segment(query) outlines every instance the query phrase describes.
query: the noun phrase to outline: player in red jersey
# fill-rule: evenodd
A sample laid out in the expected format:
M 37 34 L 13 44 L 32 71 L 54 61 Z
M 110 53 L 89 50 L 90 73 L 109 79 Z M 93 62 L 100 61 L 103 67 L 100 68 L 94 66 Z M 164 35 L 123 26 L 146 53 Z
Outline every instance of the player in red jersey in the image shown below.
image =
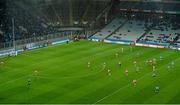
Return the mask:
M 153 62 L 151 58 L 149 62 L 150 64 L 151 66 Z

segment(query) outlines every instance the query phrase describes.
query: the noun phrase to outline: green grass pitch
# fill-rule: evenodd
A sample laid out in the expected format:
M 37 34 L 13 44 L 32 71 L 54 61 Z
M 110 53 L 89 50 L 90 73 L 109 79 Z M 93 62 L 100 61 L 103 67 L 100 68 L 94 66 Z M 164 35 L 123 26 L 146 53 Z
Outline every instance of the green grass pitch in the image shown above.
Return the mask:
M 60 45 L 24 52 L 16 57 L 1 58 L 0 71 L 0 103 L 26 103 L 67 104 L 103 104 L 148 103 L 162 103 L 160 104 L 169 103 L 180 103 L 180 52 L 166 49 L 160 49 L 139 47 L 135 47 L 97 42 L 83 41 Z M 156 71 L 153 72 L 152 66 L 146 63 L 146 59 L 152 59 L 156 58 L 157 62 L 156 67 Z M 136 74 L 136 68 L 133 62 L 136 61 L 140 71 Z M 159 93 L 155 93 L 154 88 L 157 86 L 161 87 Z M 132 81 L 137 79 L 137 85 L 133 87 Z M 111 69 L 111 76 L 108 75 L 108 69 Z M 31 79 L 31 85 L 28 86 L 28 79 Z M 127 68 L 129 72 L 127 77 L 125 74 Z M 106 64 L 106 69 L 103 69 L 104 61 Z M 155 72 L 157 77 L 152 77 Z M 90 62 L 90 66 L 88 69 L 88 62 Z M 118 62 L 122 63 L 121 68 Z M 122 54 L 122 48 L 124 48 L 124 52 Z M 160 60 L 160 55 L 164 59 Z M 171 62 L 174 62 L 174 66 L 172 66 Z M 115 56 L 117 52 L 119 56 Z

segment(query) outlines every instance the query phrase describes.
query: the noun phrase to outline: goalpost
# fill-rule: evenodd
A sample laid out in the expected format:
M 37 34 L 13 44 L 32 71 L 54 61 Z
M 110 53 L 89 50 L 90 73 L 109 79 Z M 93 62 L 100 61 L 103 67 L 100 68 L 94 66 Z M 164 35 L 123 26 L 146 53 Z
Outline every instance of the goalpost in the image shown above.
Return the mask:
M 13 51 L 10 52 L 10 56 L 17 56 L 18 52 L 16 50 L 15 35 L 14 30 L 15 32 L 14 27 L 14 23 L 15 25 L 14 20 L 14 18 L 12 18 L 12 29 L 13 41 Z

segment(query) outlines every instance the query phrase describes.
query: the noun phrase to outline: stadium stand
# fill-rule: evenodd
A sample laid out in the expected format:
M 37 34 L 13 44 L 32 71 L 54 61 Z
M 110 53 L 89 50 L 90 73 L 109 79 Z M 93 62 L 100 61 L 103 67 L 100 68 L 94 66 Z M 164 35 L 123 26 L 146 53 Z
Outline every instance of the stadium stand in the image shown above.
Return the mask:
M 129 20 L 127 23 L 111 35 L 108 39 L 111 40 L 126 41 L 131 41 L 135 42 L 138 38 L 144 34 L 146 30 L 145 23 L 144 21 Z
M 6 6 L 5 8 L 6 1 L 5 0 L 1 0 L 0 3 L 0 42 L 3 42 L 4 38 L 5 39 L 4 35 L 5 25 L 5 21 L 3 20 L 6 20 L 6 14 L 5 16 Z
M 162 3 L 164 2 L 159 2 L 158 0 L 154 0 L 154 2 L 148 2 L 148 0 L 145 0 L 140 2 L 135 0 L 133 1 L 124 1 L 122 0 L 120 4 L 119 3 L 119 8 L 123 9 L 127 9 L 128 10 L 129 8 L 133 9 L 146 10 L 161 11 L 180 11 L 180 8 L 177 7 L 180 6 L 176 3 L 172 3 L 171 0 L 167 0 L 170 2 L 166 2 Z
M 176 43 L 177 47 L 180 47 L 180 38 L 179 38 Z
M 107 8 L 112 0 L 86 0 L 88 1 L 80 0 L 42 0 L 34 1 L 24 0 L 14 1 L 8 0 L 4 0 L 8 7 L 2 7 L 0 8 L 3 21 L 0 22 L 0 47 L 12 46 L 13 39 L 12 30 L 12 17 L 15 21 L 15 27 L 14 25 L 15 33 L 15 39 L 18 44 L 22 41 L 23 44 L 32 42 L 45 40 L 49 38 L 60 38 L 69 35 L 83 35 L 89 31 L 90 31 L 90 39 L 107 40 L 115 41 L 134 42 L 146 44 L 160 45 L 167 46 L 174 46 L 179 47 L 179 42 L 180 24 L 178 15 L 179 8 L 177 3 L 159 2 L 140 1 L 140 2 L 128 0 L 119 0 L 119 3 L 115 0 L 117 4 L 109 6 L 111 10 L 108 11 L 108 15 L 102 12 Z M 67 29 L 66 31 L 61 29 L 67 28 L 65 27 L 74 27 L 83 28 L 84 30 L 79 31 L 71 30 L 71 32 Z M 6 11 L 6 15 L 2 10 Z M 102 14 L 102 16 L 98 15 Z M 93 25 L 90 23 L 94 23 Z
M 163 30 L 156 30 L 154 29 L 152 30 L 141 39 L 140 42 L 141 42 L 145 43 L 143 42 L 150 44 L 158 44 L 167 46 L 171 43 L 172 43 L 175 38 L 177 37 L 177 33 L 176 32 L 178 31 L 170 30 L 170 29 L 162 31 Z
M 178 34 L 174 42 L 171 46 L 172 47 L 176 48 L 180 48 L 180 33 L 176 33 Z
M 6 7 L 5 18 L 3 17 L 4 13 L 1 13 L 1 19 L 4 21 L 1 21 L 0 26 L 0 48 L 6 45 L 10 45 L 6 43 L 12 43 L 13 41 L 12 29 L 13 29 L 12 23 L 12 19 L 13 17 L 15 21 L 14 28 L 15 36 L 15 40 L 25 40 L 29 39 L 34 38 L 33 40 L 37 40 L 37 37 L 42 37 L 44 40 L 44 37 L 52 35 L 61 34 L 63 34 L 61 36 L 67 35 L 65 34 L 68 33 L 75 33 L 80 32 L 77 34 L 79 34 L 83 33 L 78 30 L 77 31 L 77 32 L 66 30 L 68 32 L 66 32 L 60 28 L 64 28 L 62 29 L 76 26 L 74 27 L 87 27 L 100 13 L 107 5 L 111 0 L 86 0 L 88 1 L 80 0 L 74 0 L 76 1 L 68 0 L 44 0 L 46 1 L 40 0 L 35 1 L 23 0 L 18 0 L 14 1 L 8 0 L 4 0 L 6 5 L 1 4 Z M 3 10 L 2 5 L 0 10 Z
M 102 40 L 104 39 L 112 41 L 132 42 L 146 44 L 159 45 L 168 47 L 169 46 L 174 44 L 175 47 L 175 45 L 179 47 L 179 40 L 177 40 L 177 38 L 180 32 L 180 30 L 178 22 L 172 22 L 178 18 L 176 18 L 172 16 L 168 16 L 164 17 L 160 15 L 156 15 L 148 16 L 150 15 L 145 16 L 141 16 L 141 19 L 138 14 L 131 14 L 131 16 L 122 17 L 120 18 L 116 18 L 109 23 L 108 25 L 98 32 L 91 37 L 91 39 L 97 39 Z M 146 18 L 149 16 L 149 17 L 147 20 Z
M 161 45 L 168 46 L 173 43 L 174 43 L 174 41 L 178 35 L 178 34 L 180 31 L 180 30 L 177 26 L 177 25 L 172 23 L 171 20 L 172 19 L 161 19 L 162 18 L 164 17 L 160 17 L 157 22 L 157 20 L 152 23 L 153 25 L 153 26 L 150 31 L 139 40 L 139 42 L 144 43 L 150 44 Z
M 98 32 L 91 37 L 91 39 L 100 39 L 101 40 L 107 37 L 113 33 L 114 33 L 114 31 L 120 27 L 125 21 L 126 23 L 126 20 L 118 17 L 114 19 L 108 24 L 108 25 Z

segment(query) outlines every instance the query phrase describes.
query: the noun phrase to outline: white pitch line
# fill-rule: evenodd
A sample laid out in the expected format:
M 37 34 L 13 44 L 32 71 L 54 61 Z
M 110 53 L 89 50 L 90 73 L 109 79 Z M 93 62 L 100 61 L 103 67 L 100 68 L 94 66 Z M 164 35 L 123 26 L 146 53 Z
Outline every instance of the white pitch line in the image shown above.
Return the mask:
M 56 78 L 45 76 L 36 76 L 36 77 L 50 79 L 63 79 L 76 78 L 81 78 L 91 76 L 97 75 L 99 73 L 103 71 L 101 69 L 101 71 L 94 73 L 86 75 L 78 76 L 70 76 L 66 77 Z
M 109 97 L 115 94 L 121 90 L 129 86 L 130 84 L 131 83 L 128 84 L 125 86 L 121 88 L 120 88 L 112 93 L 108 95 L 97 101 L 93 104 L 92 105 L 96 104 Z M 145 77 L 147 76 L 145 75 L 148 75 L 153 72 L 149 72 L 151 73 L 148 73 L 137 80 L 140 80 Z M 177 60 L 173 60 L 177 62 L 179 59 L 180 61 L 180 58 L 175 59 Z M 162 68 L 165 66 L 167 66 L 167 63 L 166 65 L 159 67 Z
M 24 75 L 26 76 L 23 76 L 19 78 L 8 81 L 1 84 L 0 85 L 1 86 L 2 86 L 9 83 L 19 80 L 23 78 L 28 77 L 28 75 Z
M 96 104 L 109 97 L 115 94 L 121 90 L 128 87 L 130 84 L 130 83 L 126 85 L 125 86 L 120 88 L 112 93 L 104 97 L 93 104 L 92 105 Z M 148 73 L 140 78 L 137 80 L 139 80 L 145 77 L 145 76 L 150 74 L 151 73 L 152 73 L 151 71 L 150 73 Z

